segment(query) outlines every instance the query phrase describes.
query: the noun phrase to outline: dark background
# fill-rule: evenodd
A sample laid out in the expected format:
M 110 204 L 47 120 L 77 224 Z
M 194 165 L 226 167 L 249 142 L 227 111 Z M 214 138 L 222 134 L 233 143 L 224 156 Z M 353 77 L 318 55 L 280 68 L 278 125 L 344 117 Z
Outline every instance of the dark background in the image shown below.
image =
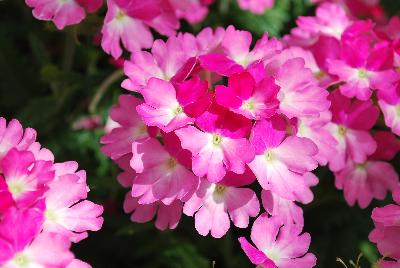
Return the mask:
M 159 232 L 152 223 L 134 224 L 122 210 L 123 197 L 126 190 L 119 186 L 116 180 L 118 169 L 112 162 L 100 153 L 98 141 L 102 133 L 101 128 L 93 130 L 74 130 L 72 124 L 82 116 L 98 114 L 105 120 L 109 108 L 123 91 L 119 86 L 122 76 L 116 79 L 108 89 L 95 109 L 90 114 L 88 107 L 101 84 L 119 71 L 110 63 L 110 59 L 95 42 L 95 35 L 100 29 L 105 8 L 96 14 L 90 15 L 84 22 L 61 31 L 56 30 L 52 23 L 40 21 L 33 18 L 30 9 L 20 0 L 2 0 L 0 4 L 0 116 L 19 119 L 25 127 L 32 126 L 39 132 L 39 141 L 54 152 L 58 162 L 69 160 L 78 161 L 81 168 L 86 170 L 91 191 L 88 198 L 105 206 L 105 223 L 101 231 L 90 234 L 89 238 L 74 246 L 77 257 L 89 262 L 94 268 L 157 267 L 195 268 L 212 267 L 214 261 L 216 268 L 252 267 L 236 241 L 239 236 L 249 235 L 250 228 L 246 230 L 232 228 L 224 238 L 218 240 L 201 236 L 195 231 L 193 219 L 185 216 L 175 231 Z M 342 267 L 335 260 L 337 256 L 345 260 L 356 259 L 359 253 L 363 252 L 362 267 L 369 267 L 378 257 L 376 250 L 366 237 L 373 226 L 369 216 L 373 207 L 383 205 L 390 201 L 390 197 L 384 202 L 374 202 L 368 209 L 350 208 L 345 203 L 341 192 L 334 188 L 332 173 L 321 167 L 317 172 L 321 182 L 314 188 L 315 198 L 313 203 L 305 207 L 305 231 L 310 232 L 312 236 L 311 252 L 316 253 L 319 268 Z M 232 24 L 239 28 L 246 29 L 253 33 L 254 38 L 260 37 L 265 30 L 274 36 L 281 36 L 289 31 L 295 24 L 295 19 L 298 15 L 313 14 L 314 8 L 304 0 L 277 0 L 276 7 L 260 17 L 240 10 L 233 1 L 219 0 L 211 6 L 208 18 L 200 25 L 191 26 L 182 22 L 182 30 L 195 33 L 205 26 L 227 25 Z M 400 1 L 389 0 L 382 2 L 389 14 L 400 14 Z M 395 162 L 398 169 L 400 161 L 398 157 Z

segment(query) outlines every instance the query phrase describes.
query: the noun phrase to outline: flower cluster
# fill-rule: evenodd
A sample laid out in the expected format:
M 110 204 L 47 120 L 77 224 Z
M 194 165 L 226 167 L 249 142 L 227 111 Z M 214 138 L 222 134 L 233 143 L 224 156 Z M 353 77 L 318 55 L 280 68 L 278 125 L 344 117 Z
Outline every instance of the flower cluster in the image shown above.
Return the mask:
M 256 226 L 266 223 L 291 234 L 269 234 L 270 238 L 264 237 L 262 232 L 258 240 L 253 240 L 264 257 L 262 261 L 254 257 L 252 247 L 241 238 L 242 247 L 257 266 L 272 263 L 280 267 L 288 267 L 293 264 L 301 265 L 295 267 L 312 267 L 316 264 L 314 254 L 306 254 L 310 243 L 309 234 L 301 234 L 304 222 L 302 209 L 295 202 L 306 204 L 314 199 L 310 188 L 319 182 L 311 172 L 321 163 L 326 164 L 332 149 L 324 139 L 328 132 L 321 127 L 329 123 L 328 111 L 330 104 L 328 91 L 322 87 L 305 60 L 290 49 L 284 49 L 280 41 L 268 38 L 267 34 L 251 48 L 252 37 L 249 32 L 237 30 L 231 26 L 226 29 L 205 29 L 196 36 L 186 33 L 170 38 L 165 42 L 157 39 L 150 52 L 143 51 L 133 54 L 131 60 L 125 63 L 125 72 L 128 77 L 123 83 L 123 87 L 140 95 L 143 99 L 128 95 L 122 95 L 117 106 L 111 108 L 110 117 L 119 125 L 101 139 L 102 151 L 116 162 L 124 171 L 118 177 L 121 184 L 131 189 L 127 195 L 124 206 L 134 222 L 147 222 L 157 214 L 156 225 L 159 229 L 176 228 L 182 213 L 194 217 L 196 230 L 202 235 L 210 234 L 216 238 L 222 237 L 229 230 L 231 223 L 239 228 L 248 228 L 250 217 L 257 217 L 260 211 L 259 199 L 251 186 L 255 181 L 261 186 L 263 206 L 267 212 L 259 217 L 253 227 L 253 232 L 258 233 L 261 229 Z M 290 240 L 294 248 L 285 247 Z
M 174 36 L 180 25 L 179 19 L 183 19 L 192 24 L 200 22 L 205 18 L 208 13 L 208 7 L 215 0 L 148 0 L 144 1 L 140 0 L 107 0 L 107 11 L 101 31 L 102 35 L 101 45 L 104 51 L 117 59 L 122 55 L 123 51 L 121 44 L 128 51 L 132 53 L 144 49 L 151 48 L 154 40 L 150 29 L 153 29 L 159 33 L 166 36 Z M 94 12 L 102 6 L 102 0 L 25 0 L 27 5 L 33 8 L 33 14 L 37 19 L 49 21 L 53 21 L 58 29 L 62 29 L 66 26 L 79 23 L 86 17 L 86 12 Z M 257 14 L 261 14 L 274 5 L 274 0 L 238 0 L 239 7 Z
M 89 231 L 96 231 L 101 228 L 103 221 L 102 215 L 103 207 L 87 200 L 88 187 L 86 183 L 86 175 L 84 171 L 78 171 L 78 166 L 76 162 L 55 163 L 51 152 L 36 142 L 36 131 L 30 128 L 23 129 L 20 123 L 16 120 L 11 120 L 8 124 L 4 118 L 0 118 L 0 266 L 12 268 L 33 267 L 51 267 L 86 268 L 91 266 L 76 259 L 70 250 L 71 243 L 76 243 L 87 237 Z

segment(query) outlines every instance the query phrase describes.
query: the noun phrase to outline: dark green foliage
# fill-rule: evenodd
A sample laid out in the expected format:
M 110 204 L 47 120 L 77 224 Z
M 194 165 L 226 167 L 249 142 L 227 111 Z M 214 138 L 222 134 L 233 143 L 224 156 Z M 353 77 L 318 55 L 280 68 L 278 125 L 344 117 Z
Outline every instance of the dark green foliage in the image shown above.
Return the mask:
M 90 234 L 89 238 L 74 246 L 77 256 L 89 262 L 96 268 L 130 267 L 151 268 L 202 268 L 211 267 L 214 260 L 216 268 L 241 268 L 252 267 L 236 241 L 239 236 L 249 236 L 248 230 L 231 229 L 227 236 L 219 240 L 199 236 L 195 230 L 193 219 L 185 216 L 175 231 L 160 232 L 151 224 L 133 224 L 122 210 L 122 204 L 125 191 L 115 180 L 119 169 L 100 152 L 98 141 L 103 131 L 73 130 L 72 125 L 80 116 L 90 115 L 88 107 L 100 85 L 116 70 L 109 62 L 109 58 L 92 41 L 102 22 L 100 16 L 92 15 L 82 24 L 58 32 L 51 23 L 35 20 L 23 1 L 7 0 L 0 3 L 0 114 L 8 119 L 17 118 L 26 126 L 37 128 L 40 143 L 54 151 L 57 161 L 75 160 L 79 162 L 81 168 L 86 170 L 91 191 L 90 199 L 105 205 L 105 225 L 101 231 Z M 368 267 L 378 256 L 376 250 L 368 241 L 368 234 L 372 227 L 370 217 L 371 209 L 350 208 L 345 204 L 342 194 L 334 188 L 332 175 L 325 168 L 317 171 L 321 182 L 314 190 L 316 198 L 313 203 L 305 207 L 305 229 L 312 234 L 312 250 L 318 257 L 318 268 L 341 267 L 334 261 L 338 255 L 345 260 L 356 259 L 360 251 L 364 254 L 363 267 Z M 258 38 L 267 30 L 272 36 L 282 36 L 294 26 L 296 15 L 313 13 L 313 7 L 305 0 L 278 0 L 274 9 L 259 17 L 240 10 L 234 0 L 218 0 L 211 8 L 209 17 L 200 25 L 191 26 L 185 23 L 182 29 L 186 31 L 198 32 L 202 27 L 233 24 L 237 27 L 249 30 Z M 114 82 L 108 89 L 95 110 L 105 119 L 109 108 L 115 102 L 122 91 L 119 86 L 122 77 Z M 383 2 L 392 15 L 400 11 L 399 1 L 388 0 Z M 374 203 L 371 207 L 385 203 Z

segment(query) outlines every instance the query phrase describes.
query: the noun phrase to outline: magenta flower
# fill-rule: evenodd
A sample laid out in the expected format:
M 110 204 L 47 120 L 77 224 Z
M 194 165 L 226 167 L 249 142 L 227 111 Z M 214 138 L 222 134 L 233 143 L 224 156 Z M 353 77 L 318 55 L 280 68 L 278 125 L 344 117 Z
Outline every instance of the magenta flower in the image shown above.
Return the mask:
M 220 106 L 214 104 L 211 108 L 202 115 L 196 119 L 196 124 L 200 129 L 190 126 L 176 130 L 176 133 L 180 140 L 183 148 L 189 150 L 192 154 L 192 159 L 193 171 L 196 176 L 201 177 L 205 176 L 210 182 L 218 182 L 222 180 L 227 171 L 232 171 L 238 174 L 243 174 L 245 171 L 246 163 L 249 163 L 254 157 L 254 152 L 249 142 L 246 137 L 251 127 L 250 120 L 229 111 Z
M 214 184 L 205 179 L 201 179 L 199 187 L 196 192 L 185 204 L 183 210 L 184 214 L 195 217 L 195 227 L 199 234 L 206 236 L 209 232 L 215 238 L 220 238 L 226 234 L 230 227 L 230 218 L 235 226 L 241 228 L 245 228 L 248 226 L 250 217 L 255 217 L 259 214 L 260 206 L 256 195 L 251 189 L 234 187 L 223 184 Z
M 296 200 L 305 203 L 312 201 L 313 196 L 306 182 L 306 178 L 303 175 L 309 171 L 315 169 L 318 165 L 314 157 L 318 151 L 317 147 L 310 139 L 293 136 L 287 136 L 285 123 L 277 119 L 272 119 L 271 121 L 263 120 L 257 122 L 252 131 L 250 142 L 254 146 L 256 155 L 253 161 L 248 164 L 250 168 L 254 173 L 263 189 L 270 190 L 281 197 L 292 201 Z
M 277 99 L 277 95 L 279 88 L 274 82 L 273 78 L 265 76 L 265 71 L 263 66 L 261 63 L 248 72 L 243 72 L 231 75 L 229 78 L 227 87 L 218 84 L 215 89 L 216 91 L 216 102 L 234 112 L 242 115 L 250 119 L 258 119 L 270 117 L 274 114 L 279 103 Z M 257 77 L 257 81 L 252 77 L 252 72 L 256 73 L 255 75 L 261 74 L 261 77 Z
M 257 218 L 252 227 L 251 234 L 251 239 L 257 248 L 250 244 L 244 237 L 240 237 L 239 240 L 242 248 L 252 263 L 263 268 L 289 268 L 293 267 L 300 268 L 310 268 L 316 266 L 316 257 L 311 253 L 307 253 L 311 240 L 311 236 L 307 233 L 301 234 L 302 230 L 302 226 L 297 225 L 290 223 L 286 223 L 278 216 L 269 217 L 265 212 Z
M 33 9 L 32 14 L 33 12 L 34 17 L 40 20 L 53 21 L 58 29 L 62 29 L 67 26 L 80 23 L 86 16 L 85 9 L 89 12 L 93 12 L 100 8 L 102 4 L 102 0 L 69 0 L 65 1 L 55 0 L 25 0 L 26 4 Z

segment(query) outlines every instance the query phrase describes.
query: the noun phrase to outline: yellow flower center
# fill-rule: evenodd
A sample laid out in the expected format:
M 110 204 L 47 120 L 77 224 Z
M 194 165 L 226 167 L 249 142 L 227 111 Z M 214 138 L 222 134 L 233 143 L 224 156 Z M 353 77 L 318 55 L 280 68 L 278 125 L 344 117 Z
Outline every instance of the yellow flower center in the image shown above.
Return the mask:
M 347 129 L 343 126 L 340 125 L 338 128 L 338 132 L 341 136 L 345 136 L 347 131 Z
M 314 72 L 314 77 L 318 80 L 320 80 L 325 77 L 325 73 L 324 72 L 320 70 L 321 71 L 319 71 L 315 73 Z
M 172 157 L 167 160 L 167 165 L 168 169 L 174 169 L 177 165 L 178 163 L 176 159 Z
M 214 134 L 213 137 L 212 141 L 215 146 L 221 145 L 220 144 L 222 141 L 222 137 L 218 134 Z
M 57 216 L 56 212 L 51 210 L 46 210 L 45 214 L 45 218 L 49 221 L 56 221 L 58 217 Z
M 173 111 L 174 115 L 176 116 L 182 113 L 183 112 L 183 108 L 180 106 L 176 107 Z
M 268 150 L 264 153 L 264 155 L 267 161 L 269 161 L 273 160 L 273 155 L 272 151 Z
M 118 20 L 122 20 L 125 16 L 124 12 L 121 10 L 119 10 L 116 15 L 115 18 Z
M 243 108 L 247 110 L 252 111 L 255 109 L 255 104 L 252 100 L 248 100 L 243 103 Z
M 368 73 L 366 69 L 358 69 L 358 77 L 362 79 L 367 78 L 368 74 Z
M 28 267 L 29 265 L 29 261 L 27 257 L 23 254 L 21 253 L 17 253 L 19 254 L 16 254 L 13 260 L 13 261 L 17 266 L 18 267 Z
M 219 185 L 216 185 L 214 192 L 217 194 L 221 195 L 225 192 L 226 188 L 225 186 L 221 185 L 217 184 Z
M 15 181 L 10 181 L 8 185 L 9 190 L 13 196 L 21 194 L 25 190 L 25 186 L 23 182 L 19 180 L 13 180 Z

